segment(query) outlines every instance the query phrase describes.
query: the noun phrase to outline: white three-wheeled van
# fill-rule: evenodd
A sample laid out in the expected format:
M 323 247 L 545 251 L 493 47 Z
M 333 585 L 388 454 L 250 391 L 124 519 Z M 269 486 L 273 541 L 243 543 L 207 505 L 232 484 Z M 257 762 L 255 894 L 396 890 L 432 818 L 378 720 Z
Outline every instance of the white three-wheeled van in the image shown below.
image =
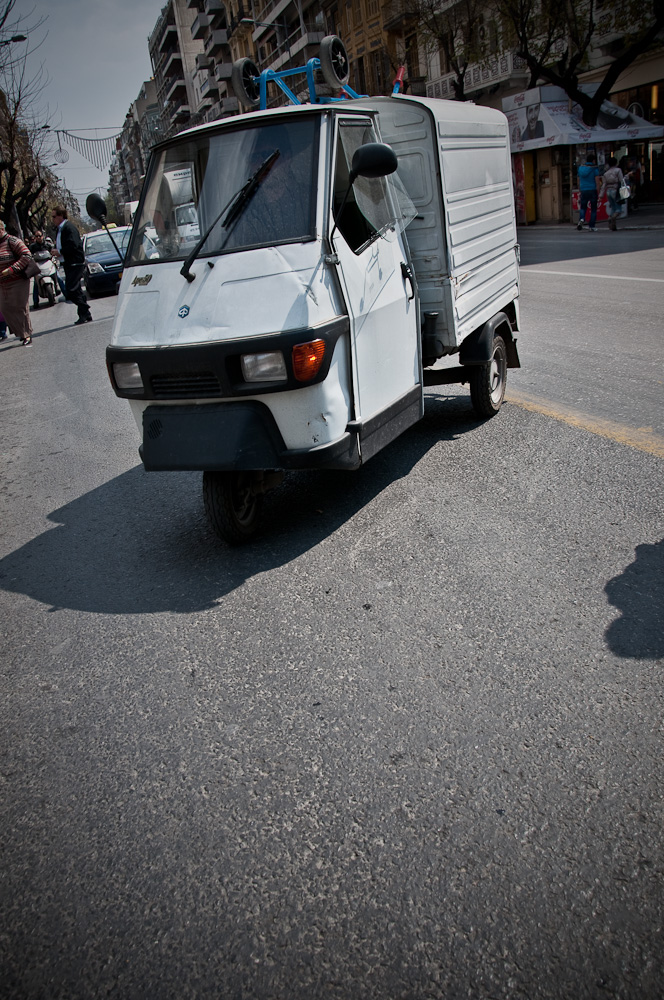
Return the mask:
M 288 107 L 240 115 L 183 132 L 153 149 L 126 259 L 107 364 L 115 393 L 128 399 L 143 439 L 139 451 L 146 470 L 202 470 L 206 508 L 217 533 L 233 544 L 253 535 L 263 494 L 290 469 L 356 469 L 423 416 L 424 386 L 468 382 L 475 411 L 488 418 L 498 411 L 504 398 L 507 367 L 519 367 L 517 351 L 519 272 L 507 122 L 499 111 L 442 100 L 394 96 Z M 200 238 L 183 240 L 178 220 L 183 204 Z M 457 367 L 435 365 L 448 355 L 459 355 Z

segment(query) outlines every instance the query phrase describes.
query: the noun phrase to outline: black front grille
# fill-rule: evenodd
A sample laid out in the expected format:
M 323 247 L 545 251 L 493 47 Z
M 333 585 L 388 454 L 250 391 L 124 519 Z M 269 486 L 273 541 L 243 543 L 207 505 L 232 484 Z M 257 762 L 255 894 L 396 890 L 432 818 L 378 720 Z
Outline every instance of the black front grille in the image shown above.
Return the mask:
M 184 372 L 182 373 L 172 373 L 156 374 L 151 376 L 150 382 L 154 398 L 196 398 L 222 396 L 221 384 L 214 372 Z

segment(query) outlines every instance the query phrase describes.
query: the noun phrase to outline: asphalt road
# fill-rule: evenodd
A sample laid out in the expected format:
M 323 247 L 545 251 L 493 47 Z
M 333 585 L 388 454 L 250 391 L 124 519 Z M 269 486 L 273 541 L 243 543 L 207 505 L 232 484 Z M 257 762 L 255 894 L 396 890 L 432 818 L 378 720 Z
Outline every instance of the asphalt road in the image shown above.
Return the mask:
M 510 399 L 493 421 L 477 422 L 463 389 L 430 393 L 425 419 L 355 474 L 296 474 L 267 498 L 265 532 L 252 547 L 230 551 L 207 529 L 197 475 L 141 472 L 134 421 L 107 384 L 103 360 L 115 299 L 92 302 L 95 323 L 73 328 L 74 309 L 63 304 L 36 314 L 33 347 L 1 345 L 2 453 L 0 544 L 1 794 L 0 996 L 10 998 L 258 998 L 262 1000 L 462 998 L 648 1000 L 662 996 L 662 713 L 664 516 L 662 510 L 660 285 L 633 279 L 663 276 L 663 233 L 616 234 L 625 252 L 578 257 L 590 234 L 527 233 L 523 237 L 521 371 L 510 373 Z

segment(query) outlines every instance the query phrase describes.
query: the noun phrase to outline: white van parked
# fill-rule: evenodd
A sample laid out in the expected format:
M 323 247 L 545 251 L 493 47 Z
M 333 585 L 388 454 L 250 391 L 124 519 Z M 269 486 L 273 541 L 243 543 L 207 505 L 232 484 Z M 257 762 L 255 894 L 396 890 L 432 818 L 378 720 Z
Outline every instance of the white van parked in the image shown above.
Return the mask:
M 507 122 L 502 112 L 472 105 L 402 95 L 289 107 L 241 115 L 184 132 L 157 146 L 152 154 L 124 270 L 107 364 L 115 392 L 129 401 L 141 435 L 140 453 L 146 470 L 202 470 L 206 507 L 216 532 L 233 544 L 248 540 L 255 531 L 263 493 L 292 468 L 356 469 L 424 415 L 424 386 L 468 382 L 474 409 L 485 418 L 497 413 L 504 398 L 507 368 L 520 366 L 517 351 L 519 271 Z M 200 235 L 193 247 L 182 246 L 169 175 L 188 176 Z M 159 259 L 146 259 L 141 235 L 156 228 Z M 438 360 L 455 356 L 459 365 L 440 367 Z

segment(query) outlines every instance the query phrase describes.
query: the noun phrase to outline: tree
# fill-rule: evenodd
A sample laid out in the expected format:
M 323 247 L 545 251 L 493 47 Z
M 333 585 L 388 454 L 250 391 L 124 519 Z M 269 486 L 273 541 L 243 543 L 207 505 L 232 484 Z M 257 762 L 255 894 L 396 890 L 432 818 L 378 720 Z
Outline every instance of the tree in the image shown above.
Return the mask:
M 6 0 L 0 7 L 0 215 L 8 226 L 23 234 L 37 225 L 43 226 L 47 211 L 54 203 L 63 204 L 78 214 L 78 205 L 42 160 L 48 156 L 52 141 L 48 133 L 49 124 L 40 108 L 40 100 L 47 83 L 42 66 L 33 77 L 28 77 L 27 58 L 41 43 L 31 47 L 30 35 L 43 26 L 45 19 L 31 20 L 29 16 L 14 16 L 15 0 Z
M 455 74 L 451 82 L 456 100 L 465 101 L 465 75 L 470 63 L 480 61 L 485 55 L 479 32 L 487 5 L 485 0 L 460 0 L 456 3 L 446 4 L 440 0 L 406 0 L 407 11 L 418 27 L 422 42 L 429 52 L 439 50 L 442 63 Z
M 526 63 L 530 73 L 530 88 L 542 80 L 561 88 L 582 108 L 584 123 L 595 126 L 603 101 L 608 98 L 620 75 L 640 55 L 656 44 L 664 29 L 664 6 L 660 0 L 626 0 L 602 6 L 598 0 L 490 0 L 502 22 L 504 48 L 511 44 Z M 581 89 L 580 75 L 603 64 L 607 67 L 594 95 Z

